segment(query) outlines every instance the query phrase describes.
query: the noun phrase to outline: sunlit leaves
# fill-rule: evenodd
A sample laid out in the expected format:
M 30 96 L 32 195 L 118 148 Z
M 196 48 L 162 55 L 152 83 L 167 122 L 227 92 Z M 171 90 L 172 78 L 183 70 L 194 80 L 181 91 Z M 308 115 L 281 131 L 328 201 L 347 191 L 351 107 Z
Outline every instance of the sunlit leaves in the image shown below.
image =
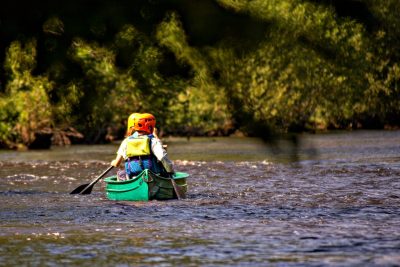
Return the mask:
M 157 30 L 157 39 L 159 40 L 160 44 L 165 46 L 172 50 L 178 59 L 189 64 L 193 69 L 195 73 L 195 78 L 197 82 L 202 83 L 207 83 L 209 76 L 207 65 L 203 56 L 194 48 L 188 45 L 184 31 L 180 21 L 175 13 L 170 13 L 167 17 L 159 26 Z
M 32 71 L 36 64 L 36 40 L 31 40 L 24 45 L 16 41 L 12 43 L 8 49 L 5 61 L 5 68 L 10 77 L 7 83 L 6 90 L 6 94 L 1 104 L 3 109 L 2 116 L 13 114 L 14 120 L 10 122 L 7 117 L 1 126 L 3 138 L 5 142 L 21 142 L 28 145 L 33 141 L 35 132 L 51 126 L 52 120 L 52 115 L 51 106 L 48 97 L 48 92 L 53 88 L 53 83 L 45 76 L 33 76 Z M 18 134 L 15 135 L 6 132 L 11 129 Z M 12 137 L 17 138 L 12 140 Z
M 12 42 L 7 51 L 4 65 L 5 69 L 8 73 L 10 78 L 12 79 L 25 73 L 30 73 L 36 65 L 36 40 L 31 40 L 23 45 L 19 41 Z M 24 85 L 22 84 L 17 89 Z
M 345 127 L 359 118 L 391 113 L 381 108 L 383 103 L 399 101 L 394 96 L 391 101 L 387 96 L 395 92 L 396 79 L 387 77 L 384 73 L 394 73 L 390 63 L 384 58 L 396 58 L 394 51 L 387 53 L 396 45 L 388 43 L 386 30 L 390 29 L 391 38 L 399 36 L 393 26 L 398 24 L 398 18 L 393 11 L 399 9 L 398 1 L 365 1 L 374 13 L 375 11 L 387 27 L 380 29 L 378 24 L 376 31 L 370 35 L 361 24 L 351 19 L 338 17 L 333 8 L 306 1 L 247 0 L 219 0 L 220 5 L 240 13 L 244 13 L 271 23 L 270 34 L 266 34 L 266 41 L 260 44 L 258 50 L 242 58 L 225 58 L 233 65 L 242 67 L 234 69 L 222 69 L 233 97 L 235 106 L 244 106 L 243 111 L 249 112 L 255 121 L 263 120 L 284 129 L 290 129 L 292 124 L 307 128 Z
M 238 127 L 245 126 L 267 126 L 286 131 L 295 130 L 358 127 L 372 119 L 382 126 L 386 123 L 396 124 L 400 115 L 400 51 L 398 47 L 400 40 L 400 2 L 396 0 L 369 0 L 349 1 L 365 8 L 361 11 L 341 1 L 269 0 L 216 0 L 219 7 L 211 12 L 222 16 L 205 24 L 215 25 L 215 29 L 201 31 L 205 36 L 197 36 L 184 11 L 176 7 L 194 8 L 179 1 L 165 1 L 163 7 L 147 3 L 136 19 L 108 17 L 108 13 L 91 16 L 77 27 L 79 20 L 63 15 L 48 14 L 40 18 L 38 32 L 33 39 L 21 33 L 20 40 L 6 44 L 2 90 L 5 94 L 0 100 L 0 142 L 29 140 L 33 132 L 42 127 L 66 125 L 76 126 L 84 132 L 101 131 L 108 127 L 120 128 L 131 112 L 153 112 L 157 117 L 158 127 L 170 133 L 205 133 L 212 134 Z M 259 29 L 243 35 L 243 30 L 226 17 L 236 18 L 242 21 L 249 21 Z M 199 45 L 194 39 L 217 40 Z M 345 15 L 337 7 L 346 8 Z M 197 14 L 193 9 L 187 14 Z
M 60 18 L 56 17 L 50 17 L 48 20 L 47 19 L 43 25 L 43 32 L 47 33 L 48 34 L 59 36 L 63 34 L 64 32 L 64 24 Z
M 72 45 L 71 55 L 74 60 L 79 63 L 85 73 L 88 84 L 83 87 L 90 92 L 90 98 L 86 104 L 86 107 L 92 115 L 90 119 L 89 125 L 104 125 L 115 120 L 121 120 L 121 113 L 125 115 L 132 113 L 134 109 L 140 107 L 140 102 L 138 99 L 140 94 L 137 87 L 137 83 L 133 77 L 127 71 L 123 71 L 118 68 L 115 63 L 115 52 L 109 48 L 95 43 L 90 43 L 81 39 L 76 39 Z M 114 111 L 119 110 L 119 112 Z
M 227 109 L 227 103 L 224 88 L 217 87 L 212 78 L 210 72 L 211 67 L 207 61 L 207 57 L 197 49 L 188 45 L 187 38 L 182 25 L 176 13 L 170 13 L 157 29 L 157 38 L 160 44 L 171 50 L 179 61 L 187 64 L 191 67 L 193 77 L 185 81 L 183 90 L 178 94 L 176 99 L 172 100 L 170 110 L 175 115 L 173 125 L 180 124 L 187 129 L 190 129 L 200 133 L 208 132 L 221 129 L 225 124 L 229 122 L 229 117 Z

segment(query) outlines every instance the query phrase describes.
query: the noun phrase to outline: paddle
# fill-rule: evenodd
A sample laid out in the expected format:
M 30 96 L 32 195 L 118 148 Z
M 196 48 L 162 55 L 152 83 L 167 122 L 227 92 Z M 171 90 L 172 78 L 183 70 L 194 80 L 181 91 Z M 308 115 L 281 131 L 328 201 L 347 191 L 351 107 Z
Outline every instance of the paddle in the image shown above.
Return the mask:
M 173 177 L 173 175 L 170 175 L 171 182 L 173 186 L 175 192 L 179 201 L 180 200 L 184 197 L 181 194 L 180 190 L 177 185 Z
M 181 193 L 173 177 L 173 174 L 170 174 L 169 177 L 171 180 L 171 182 L 173 186 L 175 193 L 177 196 L 178 200 L 180 200 L 184 197 L 181 194 Z M 153 131 L 153 135 L 158 139 L 159 139 L 158 135 L 158 131 L 157 128 L 154 128 Z M 165 149 L 168 147 L 165 145 L 163 145 L 163 148 Z M 164 168 L 165 170 L 165 167 Z
M 98 177 L 89 184 L 83 184 L 79 186 L 70 193 L 71 194 L 90 194 L 92 190 L 94 185 L 107 173 L 115 166 L 111 166 L 106 170 Z

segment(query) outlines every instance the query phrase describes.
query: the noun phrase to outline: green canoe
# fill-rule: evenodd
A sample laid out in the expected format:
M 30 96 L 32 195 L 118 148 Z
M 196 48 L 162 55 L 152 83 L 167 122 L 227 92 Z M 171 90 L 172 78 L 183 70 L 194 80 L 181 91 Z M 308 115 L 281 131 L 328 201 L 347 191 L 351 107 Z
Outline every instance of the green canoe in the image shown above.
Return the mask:
M 147 169 L 146 169 L 134 178 L 123 181 L 117 181 L 117 176 L 113 176 L 105 178 L 106 186 L 106 195 L 109 200 L 143 201 L 146 201 L 155 199 L 160 200 L 173 199 L 177 198 L 175 191 L 170 178 L 162 177 Z M 181 196 L 184 198 L 186 197 L 187 187 L 186 179 L 189 177 L 189 174 L 182 172 L 176 172 L 173 177 Z

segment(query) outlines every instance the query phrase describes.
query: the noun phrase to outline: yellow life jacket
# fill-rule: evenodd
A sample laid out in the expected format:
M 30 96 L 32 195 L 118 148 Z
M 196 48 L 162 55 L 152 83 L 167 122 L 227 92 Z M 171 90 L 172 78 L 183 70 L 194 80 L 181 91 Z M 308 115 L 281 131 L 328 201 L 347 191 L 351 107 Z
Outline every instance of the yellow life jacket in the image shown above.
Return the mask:
M 127 145 L 127 149 L 126 151 L 128 159 L 129 157 L 142 156 L 146 156 L 151 154 L 150 143 L 150 139 L 149 137 L 145 135 L 146 136 L 141 136 L 128 138 Z

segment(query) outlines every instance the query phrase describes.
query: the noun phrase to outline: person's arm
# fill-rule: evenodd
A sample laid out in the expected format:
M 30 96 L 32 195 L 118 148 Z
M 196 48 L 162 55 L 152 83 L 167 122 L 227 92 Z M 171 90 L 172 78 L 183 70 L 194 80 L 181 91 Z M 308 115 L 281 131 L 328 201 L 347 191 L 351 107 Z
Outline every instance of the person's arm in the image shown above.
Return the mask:
M 167 154 L 167 153 L 163 147 L 161 140 L 153 133 L 154 137 L 155 136 L 152 140 L 151 148 L 153 152 L 153 153 L 162 164 L 164 168 L 166 171 L 167 172 L 171 174 L 174 173 L 174 170 L 172 161 L 168 159 Z
M 159 141 L 160 139 L 158 135 L 158 130 L 159 129 L 155 128 L 153 129 L 153 133 L 152 133 L 154 137 L 158 139 Z M 167 147 L 167 145 L 163 145 L 162 143 L 162 147 L 165 151 Z
M 124 158 L 123 154 L 124 155 L 126 155 L 126 139 L 124 139 L 119 148 L 117 152 L 117 155 L 115 159 L 111 161 L 111 165 L 115 167 L 118 167 Z
M 175 173 L 172 161 L 167 158 L 169 157 L 165 156 L 161 159 L 161 162 L 163 166 L 167 173 L 172 174 L 174 174 Z
M 153 135 L 155 138 L 160 139 L 158 135 L 158 130 L 159 129 L 155 128 L 154 127 L 152 135 Z

